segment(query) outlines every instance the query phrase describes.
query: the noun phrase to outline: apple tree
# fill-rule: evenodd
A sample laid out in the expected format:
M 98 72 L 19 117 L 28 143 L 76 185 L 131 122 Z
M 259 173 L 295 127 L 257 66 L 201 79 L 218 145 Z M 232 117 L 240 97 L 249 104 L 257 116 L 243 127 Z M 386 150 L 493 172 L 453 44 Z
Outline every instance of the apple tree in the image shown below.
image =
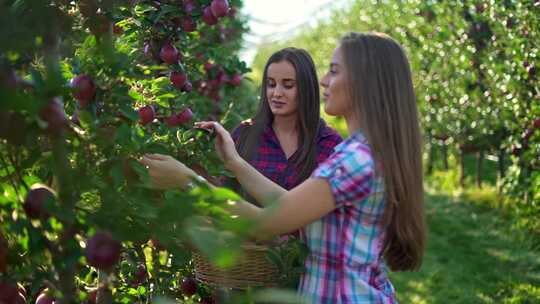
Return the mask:
M 237 195 L 223 188 L 211 190 L 202 185 L 189 191 L 158 191 L 149 187 L 147 171 L 136 159 L 147 153 L 169 154 L 185 162 L 203 175 L 218 176 L 226 174 L 213 151 L 210 134 L 191 128 L 195 120 L 218 119 L 231 128 L 253 110 L 254 99 L 250 84 L 242 77 L 249 69 L 238 58 L 242 33 L 246 30 L 244 18 L 238 12 L 242 4 L 240 0 L 124 0 L 8 0 L 0 2 L 0 185 L 3 194 L 0 199 L 0 302 L 7 303 L 148 303 L 159 298 L 184 301 L 214 302 L 213 291 L 193 281 L 190 257 L 192 250 L 202 251 L 220 266 L 232 265 L 237 257 L 237 249 L 248 223 L 232 219 L 222 207 Z

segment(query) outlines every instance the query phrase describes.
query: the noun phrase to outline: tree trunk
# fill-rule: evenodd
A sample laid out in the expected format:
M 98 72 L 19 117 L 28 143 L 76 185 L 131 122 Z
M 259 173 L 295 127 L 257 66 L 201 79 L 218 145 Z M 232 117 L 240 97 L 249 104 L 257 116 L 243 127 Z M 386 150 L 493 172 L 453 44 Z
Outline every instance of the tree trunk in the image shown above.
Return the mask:
M 433 165 L 435 153 L 434 150 L 434 145 L 431 143 L 428 148 L 429 150 L 428 154 L 427 167 L 427 175 L 431 175 L 433 172 Z
M 477 153 L 477 166 L 476 183 L 478 188 L 482 188 L 482 183 L 483 167 L 483 163 L 485 151 L 481 150 Z
M 460 187 L 464 187 L 465 181 L 465 162 L 464 157 L 465 159 L 465 154 L 463 150 L 461 149 L 460 148 L 459 155 L 460 174 L 459 183 Z
M 448 148 L 446 143 L 445 142 L 442 146 L 442 156 L 443 166 L 446 171 L 450 170 L 449 169 L 448 158 Z

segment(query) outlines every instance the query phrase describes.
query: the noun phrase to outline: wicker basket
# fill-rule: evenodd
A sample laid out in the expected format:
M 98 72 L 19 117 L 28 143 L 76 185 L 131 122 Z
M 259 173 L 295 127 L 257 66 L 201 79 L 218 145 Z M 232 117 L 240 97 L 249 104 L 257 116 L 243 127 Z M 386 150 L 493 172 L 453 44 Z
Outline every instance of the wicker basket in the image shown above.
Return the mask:
M 269 247 L 265 245 L 246 244 L 242 245 L 243 253 L 242 259 L 232 267 L 225 269 L 221 269 L 214 266 L 204 257 L 199 253 L 195 251 L 192 256 L 195 268 L 195 275 L 196 279 L 207 284 L 212 286 L 239 289 L 246 289 L 249 287 L 274 287 L 278 286 L 279 274 L 278 268 L 265 257 Z

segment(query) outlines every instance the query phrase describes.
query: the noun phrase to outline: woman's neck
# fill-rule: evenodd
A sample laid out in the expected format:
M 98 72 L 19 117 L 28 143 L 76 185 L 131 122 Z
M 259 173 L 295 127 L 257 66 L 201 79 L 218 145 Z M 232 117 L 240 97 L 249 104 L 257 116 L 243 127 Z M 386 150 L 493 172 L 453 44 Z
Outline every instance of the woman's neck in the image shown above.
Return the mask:
M 272 123 L 272 127 L 274 131 L 277 134 L 279 134 L 287 136 L 296 135 L 298 130 L 297 131 L 298 125 L 298 120 L 296 116 L 275 116 Z
M 345 117 L 348 133 L 349 136 L 353 135 L 355 133 L 360 130 L 360 125 L 357 119 L 352 114 L 350 115 L 343 116 Z

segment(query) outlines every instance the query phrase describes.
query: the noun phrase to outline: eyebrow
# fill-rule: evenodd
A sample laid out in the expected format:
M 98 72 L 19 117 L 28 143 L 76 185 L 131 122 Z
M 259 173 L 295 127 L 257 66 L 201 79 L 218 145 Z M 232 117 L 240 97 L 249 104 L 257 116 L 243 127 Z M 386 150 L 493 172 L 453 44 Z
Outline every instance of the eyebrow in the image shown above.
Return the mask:
M 285 81 L 291 81 L 295 82 L 296 80 L 297 79 L 288 78 L 286 78 L 281 81 L 287 82 Z M 271 77 L 268 77 L 268 80 L 274 80 L 275 82 L 275 79 Z
M 330 64 L 330 68 L 334 67 L 339 66 L 339 64 L 335 62 L 333 62 Z

